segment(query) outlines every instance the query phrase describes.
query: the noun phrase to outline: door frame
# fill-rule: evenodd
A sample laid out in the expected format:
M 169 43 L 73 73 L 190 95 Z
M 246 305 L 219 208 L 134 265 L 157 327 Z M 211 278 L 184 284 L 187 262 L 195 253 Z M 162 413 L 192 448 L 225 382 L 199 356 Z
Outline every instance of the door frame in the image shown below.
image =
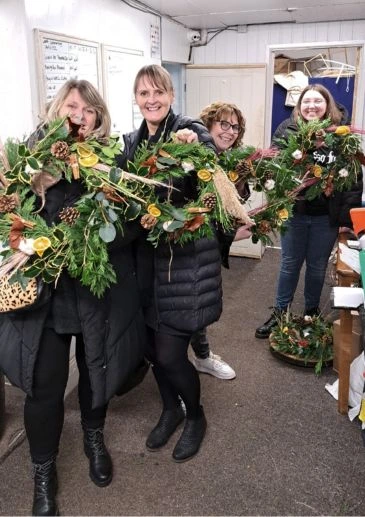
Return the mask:
M 364 102 L 365 96 L 365 40 L 354 40 L 352 41 L 318 42 L 314 43 L 304 43 L 288 44 L 268 45 L 267 50 L 266 61 L 267 65 L 265 115 L 265 145 L 269 147 L 271 139 L 271 129 L 273 101 L 274 65 L 276 52 L 285 53 L 285 50 L 313 50 L 327 48 L 346 48 L 355 47 L 359 48 L 357 71 L 355 79 L 354 99 L 353 122 L 356 127 L 364 127 L 365 117 L 365 106 Z

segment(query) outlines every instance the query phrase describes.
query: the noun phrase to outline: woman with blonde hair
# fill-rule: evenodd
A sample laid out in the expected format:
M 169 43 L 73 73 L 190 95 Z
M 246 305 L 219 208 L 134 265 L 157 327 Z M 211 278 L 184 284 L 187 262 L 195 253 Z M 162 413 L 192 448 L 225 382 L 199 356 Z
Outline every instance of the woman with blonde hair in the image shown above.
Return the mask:
M 112 481 L 113 471 L 111 457 L 105 445 L 103 432 L 109 398 L 121 390 L 123 381 L 138 364 L 143 356 L 145 342 L 144 324 L 137 284 L 131 243 L 141 232 L 139 223 L 127 222 L 108 250 L 109 260 L 116 273 L 116 282 L 99 298 L 66 271 L 62 272 L 47 303 L 28 312 L 4 314 L 0 315 L 0 368 L 14 384 L 23 389 L 26 394 L 24 413 L 25 428 L 29 444 L 34 473 L 33 515 L 58 515 L 56 461 L 64 419 L 64 398 L 69 372 L 69 357 L 72 337 L 76 336 L 76 359 L 79 372 L 78 389 L 84 451 L 89 461 L 89 476 L 98 487 L 105 487 Z M 46 134 L 47 124 L 58 118 L 65 118 L 68 128 L 79 141 L 91 137 L 101 140 L 108 138 L 110 130 L 110 118 L 108 110 L 100 94 L 88 81 L 71 80 L 64 84 L 48 107 L 44 123 L 29 140 L 30 149 Z M 44 204 L 38 197 L 39 214 L 49 226 L 60 223 L 60 211 L 74 206 L 87 189 L 80 178 L 70 180 L 60 176 L 45 193 Z

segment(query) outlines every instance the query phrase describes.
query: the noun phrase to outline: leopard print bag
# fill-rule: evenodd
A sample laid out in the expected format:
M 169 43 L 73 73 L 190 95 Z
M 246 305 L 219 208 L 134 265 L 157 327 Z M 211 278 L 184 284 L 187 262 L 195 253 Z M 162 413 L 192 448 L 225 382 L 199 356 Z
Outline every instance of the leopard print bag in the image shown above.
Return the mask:
M 50 297 L 50 286 L 44 283 L 41 278 L 30 278 L 24 290 L 19 282 L 9 282 L 10 275 L 7 274 L 0 277 L 0 313 L 5 313 L 23 311 L 37 308 L 45 303 Z

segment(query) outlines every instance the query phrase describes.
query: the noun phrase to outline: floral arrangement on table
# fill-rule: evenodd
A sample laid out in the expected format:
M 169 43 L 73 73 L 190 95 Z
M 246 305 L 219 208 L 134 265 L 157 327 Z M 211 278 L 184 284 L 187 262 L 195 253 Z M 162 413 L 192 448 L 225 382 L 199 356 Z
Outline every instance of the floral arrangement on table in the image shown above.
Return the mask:
M 3 245 L 0 276 L 8 275 L 11 282 L 19 282 L 24 288 L 30 278 L 40 277 L 47 283 L 57 281 L 63 269 L 67 269 L 71 277 L 77 278 L 95 294 L 100 297 L 108 286 L 116 281 L 115 273 L 108 256 L 108 244 L 116 238 L 117 231 L 122 232 L 125 223 L 138 217 L 152 192 L 151 184 L 156 184 L 144 178 L 138 178 L 112 166 L 116 155 L 120 153 L 120 145 L 116 136 L 99 142 L 92 138 L 81 141 L 72 125 L 70 130 L 65 125 L 66 119 L 58 119 L 38 133 L 39 139 L 30 150 L 25 143 L 8 140 L 0 154 L 2 165 L 0 172 L 0 240 Z M 49 227 L 39 214 L 44 204 L 46 190 L 62 179 L 69 181 L 73 178 L 82 182 L 85 192 L 74 206 L 65 208 L 59 213 L 60 222 Z
M 303 196 L 309 200 L 321 194 L 331 196 L 334 191 L 348 190 L 357 180 L 365 161 L 361 145 L 360 131 L 348 126 L 332 126 L 329 120 L 304 122 L 299 119 L 297 132 L 290 133 L 287 139 L 278 139 L 276 142 L 279 147 L 261 151 L 256 150 L 252 147 L 239 148 L 223 153 L 219 158 L 219 162 L 231 180 L 238 186 L 247 181 L 253 190 L 265 193 L 267 201 L 263 206 L 247 212 L 256 223 L 252 230 L 254 240 L 270 241 L 269 233 L 282 229 L 282 223 L 291 216 L 294 203 L 298 196 Z
M 218 223 L 226 230 L 231 229 L 235 221 L 239 221 L 243 224 L 251 222 L 235 188 L 217 162 L 217 157 L 214 151 L 206 146 L 199 143 L 183 144 L 175 141 L 173 136 L 171 141 L 165 143 L 159 142 L 152 148 L 142 145 L 136 154 L 134 162 L 129 162 L 128 170 L 137 175 L 152 178 L 168 186 L 162 199 L 157 194 L 147 208 L 147 213 L 142 216 L 141 221 L 142 226 L 149 231 L 148 240 L 155 246 L 161 240 L 183 243 L 206 236 L 211 236 L 214 230 L 212 222 Z M 171 202 L 175 192 L 192 170 L 196 171 L 196 177 L 198 197 L 194 200 L 188 200 L 184 206 L 178 207 Z
M 270 344 L 271 350 L 289 360 L 293 359 L 298 363 L 302 362 L 305 366 L 310 365 L 314 365 L 314 370 L 316 374 L 320 374 L 323 366 L 333 360 L 333 339 L 332 324 L 323 319 L 322 315 L 314 316 L 307 316 L 301 317 L 285 313 L 280 317 L 278 317 L 278 325 L 275 327 L 270 335 Z

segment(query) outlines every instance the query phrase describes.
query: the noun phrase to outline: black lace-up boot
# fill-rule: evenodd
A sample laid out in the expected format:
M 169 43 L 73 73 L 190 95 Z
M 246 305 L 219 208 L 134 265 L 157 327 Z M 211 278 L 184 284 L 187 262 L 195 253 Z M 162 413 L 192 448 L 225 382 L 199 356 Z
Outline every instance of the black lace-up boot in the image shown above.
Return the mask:
M 97 486 L 102 487 L 109 485 L 112 480 L 113 474 L 113 470 L 111 457 L 105 445 L 104 441 L 103 428 L 89 428 L 83 425 L 84 435 L 84 451 L 89 460 L 89 474 L 91 479 Z
M 59 512 L 56 500 L 57 488 L 58 488 L 57 481 L 56 463 L 55 458 L 52 458 L 44 463 L 39 464 L 37 463 L 33 463 L 34 488 L 34 494 L 32 510 L 32 516 L 58 516 Z
M 153 451 L 158 449 L 167 443 L 169 439 L 175 431 L 179 424 L 184 420 L 185 416 L 184 410 L 181 405 L 176 408 L 169 410 L 164 409 L 161 414 L 160 418 L 157 424 L 150 433 L 146 441 L 146 446 L 148 450 Z
M 192 458 L 199 450 L 205 434 L 207 426 L 207 422 L 202 407 L 201 410 L 201 414 L 198 418 L 192 419 L 187 419 L 181 436 L 176 445 L 173 451 L 172 457 L 177 462 L 183 462 Z
M 286 312 L 277 308 L 274 308 L 274 309 L 268 320 L 262 325 L 256 329 L 255 333 L 255 337 L 261 339 L 266 339 L 270 336 L 272 329 L 278 325 L 278 320 L 282 315 L 282 314 Z

